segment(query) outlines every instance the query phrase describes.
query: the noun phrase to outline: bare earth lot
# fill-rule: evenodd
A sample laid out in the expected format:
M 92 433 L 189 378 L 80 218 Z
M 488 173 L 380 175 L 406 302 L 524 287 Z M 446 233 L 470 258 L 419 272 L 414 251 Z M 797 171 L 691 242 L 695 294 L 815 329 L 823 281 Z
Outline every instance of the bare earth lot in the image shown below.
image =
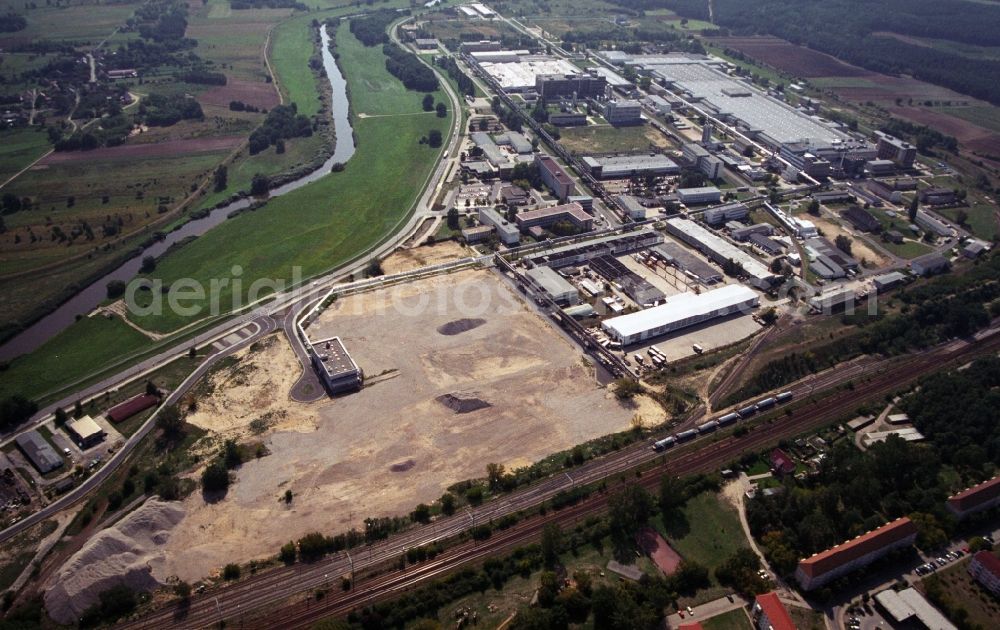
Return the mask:
M 339 299 L 309 331 L 315 337 L 338 334 L 367 377 L 363 391 L 308 407 L 286 403 L 288 387 L 298 372 L 294 357 L 284 341 L 272 343 L 254 359 L 217 376 L 215 391 L 202 401 L 192 421 L 209 429 L 243 430 L 253 418 L 274 410 L 277 427 L 263 437 L 272 455 L 243 464 L 225 500 L 207 505 L 197 493 L 183 503 L 187 514 L 170 535 L 159 579 L 173 574 L 194 580 L 231 561 L 274 554 L 281 544 L 315 530 L 330 534 L 361 526 L 365 517 L 408 513 L 417 503 L 434 501 L 454 482 L 483 475 L 487 461 L 518 467 L 591 438 L 627 428 L 636 410 L 621 406 L 608 391 L 598 386 L 576 347 L 525 307 L 491 271 L 464 271 L 382 291 Z M 296 494 L 290 507 L 278 499 L 289 488 Z M 454 408 L 482 406 L 464 414 Z
M 470 249 L 454 241 L 444 241 L 435 244 L 397 251 L 380 262 L 385 274 L 393 274 L 464 258 L 475 254 Z

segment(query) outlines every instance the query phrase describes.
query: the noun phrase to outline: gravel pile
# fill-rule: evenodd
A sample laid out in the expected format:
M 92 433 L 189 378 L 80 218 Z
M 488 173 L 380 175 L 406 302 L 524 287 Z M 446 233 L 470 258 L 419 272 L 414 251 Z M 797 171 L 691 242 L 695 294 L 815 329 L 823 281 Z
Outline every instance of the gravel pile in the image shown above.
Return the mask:
M 460 414 L 472 412 L 481 409 L 491 407 L 492 405 L 472 394 L 449 393 L 436 397 L 436 400 L 456 413 Z
M 437 332 L 443 335 L 450 336 L 457 335 L 481 326 L 486 323 L 486 319 L 476 318 L 464 318 L 449 322 L 438 327 Z

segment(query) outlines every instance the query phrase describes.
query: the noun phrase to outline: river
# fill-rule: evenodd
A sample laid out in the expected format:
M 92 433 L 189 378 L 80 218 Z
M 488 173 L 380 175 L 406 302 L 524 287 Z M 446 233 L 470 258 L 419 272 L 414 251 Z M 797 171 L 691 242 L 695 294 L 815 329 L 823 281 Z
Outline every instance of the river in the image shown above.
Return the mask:
M 122 265 L 86 287 L 51 313 L 42 318 L 0 347 L 0 360 L 6 361 L 34 350 L 76 321 L 77 316 L 91 313 L 107 296 L 107 284 L 112 281 L 130 282 L 140 270 L 142 258 L 148 256 L 159 257 L 173 245 L 187 238 L 200 236 L 227 220 L 229 214 L 249 206 L 252 199 L 241 199 L 213 210 L 205 217 L 189 221 L 146 249 L 141 254 L 126 261 Z M 318 169 L 270 191 L 269 198 L 284 195 L 328 175 L 333 164 L 347 162 L 355 152 L 353 133 L 349 118 L 349 103 L 346 91 L 346 82 L 329 50 L 329 39 L 325 24 L 320 28 L 323 66 L 332 88 L 331 107 L 336 139 L 333 155 Z

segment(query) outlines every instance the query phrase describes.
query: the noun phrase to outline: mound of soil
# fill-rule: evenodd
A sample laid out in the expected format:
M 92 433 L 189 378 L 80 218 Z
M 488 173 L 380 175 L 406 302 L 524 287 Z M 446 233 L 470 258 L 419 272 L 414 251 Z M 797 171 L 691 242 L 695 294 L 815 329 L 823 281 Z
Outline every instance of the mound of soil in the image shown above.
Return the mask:
M 404 462 L 397 463 L 390 466 L 390 470 L 393 472 L 405 472 L 409 470 L 415 466 L 416 462 L 412 459 L 409 459 Z
M 437 401 L 455 412 L 459 414 L 472 412 L 481 409 L 491 407 L 491 404 L 473 395 L 460 394 L 456 393 L 450 393 L 435 397 Z
M 68 624 L 76 621 L 86 609 L 98 601 L 99 593 L 118 585 L 123 585 L 136 592 L 144 592 L 159 587 L 160 583 L 152 574 L 150 563 L 162 559 L 162 547 L 169 537 L 170 532 L 184 516 L 185 512 L 179 503 L 169 503 L 153 498 L 117 523 L 94 536 L 53 575 L 44 596 L 45 607 L 50 617 L 59 623 Z
M 437 332 L 443 335 L 450 336 L 457 335 L 480 326 L 486 323 L 486 319 L 476 318 L 465 318 L 449 322 L 437 328 Z

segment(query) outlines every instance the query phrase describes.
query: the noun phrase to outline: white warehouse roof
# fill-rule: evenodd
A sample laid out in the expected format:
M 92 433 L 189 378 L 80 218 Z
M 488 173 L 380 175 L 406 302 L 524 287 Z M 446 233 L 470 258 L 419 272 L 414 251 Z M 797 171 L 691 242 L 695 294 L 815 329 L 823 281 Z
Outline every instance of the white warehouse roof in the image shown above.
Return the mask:
M 620 339 L 627 339 L 651 330 L 680 323 L 691 318 L 706 318 L 744 304 L 756 304 L 759 298 L 754 291 L 741 285 L 733 284 L 699 294 L 688 292 L 669 297 L 664 304 L 655 307 L 605 320 L 602 325 L 611 331 Z

